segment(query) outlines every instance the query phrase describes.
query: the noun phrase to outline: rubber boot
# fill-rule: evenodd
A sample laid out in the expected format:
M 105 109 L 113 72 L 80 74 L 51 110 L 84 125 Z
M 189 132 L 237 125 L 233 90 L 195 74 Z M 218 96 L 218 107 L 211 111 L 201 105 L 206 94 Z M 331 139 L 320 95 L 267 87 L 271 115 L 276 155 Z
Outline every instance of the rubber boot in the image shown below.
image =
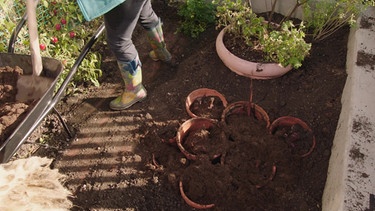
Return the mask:
M 150 58 L 156 61 L 160 60 L 164 62 L 168 62 L 170 61 L 172 56 L 171 55 L 169 51 L 167 50 L 165 40 L 164 42 L 164 37 L 162 29 L 162 23 L 159 18 L 159 20 L 158 25 L 150 30 L 149 29 L 147 33 L 149 41 L 153 50 L 149 53 Z
M 121 95 L 116 98 L 110 102 L 110 108 L 113 110 L 123 110 L 128 108 L 134 104 L 141 101 L 146 98 L 147 94 L 146 90 L 142 84 L 142 76 L 141 63 L 138 56 L 131 62 L 127 62 L 117 61 L 121 74 L 125 84 L 125 88 Z

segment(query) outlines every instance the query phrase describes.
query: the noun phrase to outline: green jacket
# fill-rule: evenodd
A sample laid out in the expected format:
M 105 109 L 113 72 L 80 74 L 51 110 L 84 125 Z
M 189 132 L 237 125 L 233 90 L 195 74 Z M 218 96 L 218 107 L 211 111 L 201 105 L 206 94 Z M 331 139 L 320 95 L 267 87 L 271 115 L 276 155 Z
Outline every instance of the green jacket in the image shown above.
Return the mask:
M 83 14 L 84 18 L 88 21 L 92 20 L 106 13 L 118 5 L 124 2 L 126 0 L 77 0 L 77 2 Z

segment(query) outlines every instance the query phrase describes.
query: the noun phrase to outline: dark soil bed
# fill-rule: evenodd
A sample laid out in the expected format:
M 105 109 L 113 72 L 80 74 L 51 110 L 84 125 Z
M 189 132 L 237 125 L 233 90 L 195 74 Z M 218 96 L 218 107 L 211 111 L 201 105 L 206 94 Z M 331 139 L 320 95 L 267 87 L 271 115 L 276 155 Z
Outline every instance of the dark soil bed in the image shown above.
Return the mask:
M 97 43 L 93 50 L 101 50 L 103 57 L 101 87 L 79 86 L 75 95 L 64 97 L 56 107 L 76 137 L 67 140 L 68 136 L 54 114 L 49 115 L 35 133 L 41 134 L 47 142 L 40 147 L 36 154 L 55 158 L 54 167 L 69 176 L 66 185 L 72 192 L 73 210 L 195 210 L 182 199 L 180 191 L 180 180 L 187 197 L 201 204 L 214 204 L 213 210 L 321 210 L 321 202 L 333 140 L 341 108 L 341 95 L 346 79 L 345 65 L 349 28 L 343 28 L 326 40 L 313 44 L 311 52 L 300 69 L 291 71 L 280 78 L 269 80 L 253 80 L 253 101 L 267 112 L 271 122 L 282 116 L 293 116 L 307 122 L 316 138 L 316 145 L 311 154 L 302 158 L 281 133 L 271 134 L 263 123 L 245 115 L 228 120 L 232 124 L 224 125 L 220 122 L 211 129 L 188 134 L 193 137 L 188 148 L 198 154 L 208 155 L 196 160 L 188 159 L 175 144 L 178 128 L 190 118 L 185 109 L 185 100 L 189 93 L 199 88 L 211 88 L 223 94 L 229 103 L 250 100 L 250 79 L 237 75 L 224 66 L 215 51 L 215 41 L 218 31 L 211 27 L 196 40 L 175 32 L 180 22 L 175 9 L 160 1 L 154 1 L 154 8 L 164 21 L 164 32 L 168 47 L 174 57 L 171 64 L 155 62 L 148 58 L 149 45 L 144 30 L 137 26 L 133 38 L 143 64 L 143 83 L 149 93 L 147 99 L 124 111 L 110 111 L 108 103 L 121 92 L 121 81 L 114 57 L 103 43 Z M 303 152 L 311 145 L 294 145 Z M 310 143 L 312 134 L 306 133 L 304 143 Z M 200 102 L 212 106 L 208 100 Z M 211 142 L 201 141 L 212 138 Z M 22 157 L 20 152 L 15 158 Z

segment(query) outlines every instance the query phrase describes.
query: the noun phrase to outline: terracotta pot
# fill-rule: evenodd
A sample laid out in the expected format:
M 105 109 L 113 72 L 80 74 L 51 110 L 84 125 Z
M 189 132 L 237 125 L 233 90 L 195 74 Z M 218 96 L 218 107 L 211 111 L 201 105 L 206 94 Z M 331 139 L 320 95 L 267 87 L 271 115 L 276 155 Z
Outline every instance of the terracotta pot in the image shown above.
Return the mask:
M 223 105 L 224 108 L 227 107 L 227 101 L 223 95 L 217 91 L 213 89 L 204 88 L 200 88 L 193 91 L 187 96 L 185 103 L 186 110 L 189 115 L 189 116 L 194 118 L 199 116 L 191 111 L 191 106 L 194 102 L 196 100 L 203 97 L 210 97 L 210 96 L 214 97 L 218 97 L 221 101 Z
M 229 104 L 223 112 L 221 120 L 226 124 L 226 119 L 229 115 L 234 114 L 241 114 L 248 115 L 249 110 L 249 102 L 247 101 L 240 101 L 236 102 Z M 253 103 L 252 105 L 254 108 L 254 112 L 256 119 L 260 121 L 264 121 L 266 123 L 266 127 L 268 128 L 270 124 L 269 116 L 268 115 L 266 111 L 261 107 Z
M 281 65 L 276 63 L 260 63 L 248 61 L 240 58 L 230 52 L 225 46 L 223 42 L 223 38 L 227 27 L 223 28 L 218 35 L 216 41 L 216 50 L 218 55 L 225 65 L 231 70 L 239 75 L 255 79 L 263 79 L 263 80 L 276 78 L 281 76 L 285 74 L 293 68 L 289 64 L 286 68 Z
M 282 136 L 289 139 L 290 142 L 299 141 L 308 138 L 310 134 L 312 137 L 312 142 L 310 147 L 306 153 L 302 153 L 299 157 L 304 157 L 308 156 L 312 152 L 315 147 L 316 143 L 315 137 L 312 130 L 305 122 L 298 118 L 290 116 L 283 116 L 273 121 L 269 129 L 271 134 L 276 134 L 279 130 L 283 134 L 279 134 Z
M 187 151 L 183 145 L 186 137 L 190 132 L 193 132 L 199 130 L 212 128 L 212 127 L 218 122 L 212 119 L 198 117 L 196 118 L 192 118 L 184 122 L 179 128 L 177 132 L 177 145 L 181 152 L 185 155 L 187 159 L 192 160 L 197 160 L 199 155 L 197 155 L 193 154 Z
M 215 206 L 214 204 L 209 204 L 205 205 L 197 203 L 188 198 L 185 193 L 183 189 L 183 184 L 181 180 L 179 182 L 179 187 L 180 193 L 185 202 L 190 206 L 197 209 L 207 209 L 211 208 Z
M 273 180 L 276 174 L 277 168 L 275 164 L 273 164 L 272 167 L 270 176 L 268 177 L 266 181 L 262 184 L 257 184 L 254 186 L 258 189 L 262 188 L 267 185 L 267 184 Z

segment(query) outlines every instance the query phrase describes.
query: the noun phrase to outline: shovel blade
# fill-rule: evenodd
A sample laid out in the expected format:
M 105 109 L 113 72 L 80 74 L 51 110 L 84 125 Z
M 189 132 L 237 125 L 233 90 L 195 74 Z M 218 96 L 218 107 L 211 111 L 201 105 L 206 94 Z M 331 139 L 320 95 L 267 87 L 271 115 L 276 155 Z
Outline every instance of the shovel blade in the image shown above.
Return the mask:
M 33 75 L 20 75 L 17 81 L 17 88 L 16 101 L 21 102 L 26 102 L 30 101 L 39 100 L 47 91 L 51 86 L 53 81 L 54 80 L 46 77 L 37 76 Z

